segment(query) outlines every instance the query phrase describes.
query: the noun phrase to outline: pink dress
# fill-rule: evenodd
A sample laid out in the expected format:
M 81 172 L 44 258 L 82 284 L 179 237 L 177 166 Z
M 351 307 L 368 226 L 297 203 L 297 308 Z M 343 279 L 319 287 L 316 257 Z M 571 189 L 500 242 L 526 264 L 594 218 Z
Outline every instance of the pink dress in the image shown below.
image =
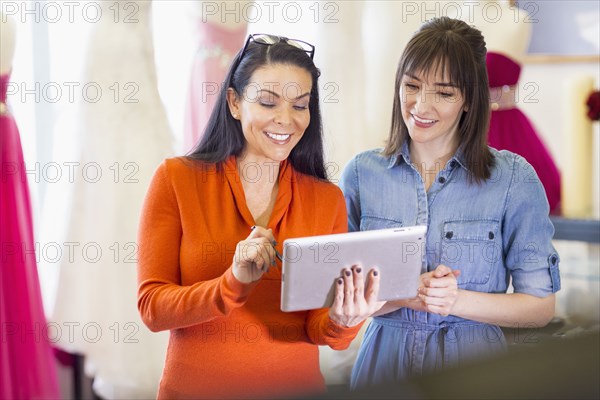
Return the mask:
M 0 399 L 30 399 L 59 398 L 59 392 L 55 362 L 48 337 L 53 335 L 47 328 L 42 302 L 38 277 L 33 234 L 29 192 L 18 128 L 6 105 L 6 98 L 9 75 L 2 75 L 0 79 L 0 166 L 1 170 L 0 189 L 0 242 L 1 246 L 0 293 Z
M 193 62 L 190 85 L 186 109 L 184 133 L 184 144 L 186 152 L 192 149 L 202 136 L 231 62 L 243 45 L 247 29 L 245 24 L 233 30 L 227 29 L 210 22 L 199 22 L 198 29 L 199 45 Z
M 521 70 L 521 66 L 507 56 L 498 53 L 488 52 L 486 61 L 489 77 L 490 93 L 492 104 L 492 109 L 489 133 L 489 145 L 499 150 L 503 149 L 511 151 L 522 156 L 532 165 L 543 184 L 552 214 L 560 214 L 560 203 L 561 185 L 559 172 L 549 152 L 526 115 L 518 109 L 516 103 L 524 98 L 524 93 L 518 93 L 517 85 Z

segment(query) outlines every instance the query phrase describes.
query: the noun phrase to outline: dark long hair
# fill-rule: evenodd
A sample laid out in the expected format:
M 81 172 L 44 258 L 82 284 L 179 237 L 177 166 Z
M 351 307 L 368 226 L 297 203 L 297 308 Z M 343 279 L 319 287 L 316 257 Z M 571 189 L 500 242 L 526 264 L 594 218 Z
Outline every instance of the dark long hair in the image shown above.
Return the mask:
M 234 59 L 219 93 L 217 101 L 211 114 L 204 133 L 201 139 L 187 156 L 191 158 L 217 164 L 217 168 L 231 155 L 239 156 L 243 151 L 246 143 L 243 134 L 240 122 L 232 117 L 228 107 L 227 98 L 227 88 L 233 88 L 238 96 L 242 96 L 254 72 L 263 66 L 276 64 L 293 65 L 304 69 L 310 73 L 312 78 L 311 98 L 309 104 L 310 122 L 301 139 L 293 149 L 288 158 L 295 170 L 302 173 L 322 179 L 327 179 L 324 157 L 322 120 L 321 116 L 318 83 L 320 72 L 306 52 L 281 41 L 271 45 L 250 42 L 243 55 L 241 49 Z
M 398 153 L 405 142 L 411 143 L 408 129 L 402 117 L 400 96 L 401 82 L 404 75 L 408 74 L 436 72 L 441 68 L 442 73 L 447 73 L 452 83 L 456 84 L 461 92 L 467 109 L 460 118 L 458 129 L 458 138 L 470 175 L 470 179 L 478 182 L 490 178 L 493 156 L 489 150 L 487 137 L 489 128 L 490 110 L 488 78 L 486 67 L 486 44 L 481 32 L 462 21 L 444 17 L 439 17 L 426 22 L 409 41 L 402 55 L 397 69 L 391 128 L 384 154 L 390 156 Z

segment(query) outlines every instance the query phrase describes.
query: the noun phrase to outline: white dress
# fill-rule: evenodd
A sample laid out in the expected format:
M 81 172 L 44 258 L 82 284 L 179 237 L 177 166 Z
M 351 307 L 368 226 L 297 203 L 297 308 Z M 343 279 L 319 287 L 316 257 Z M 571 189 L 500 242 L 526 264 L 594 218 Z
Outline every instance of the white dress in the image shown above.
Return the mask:
M 399 59 L 404 47 L 420 23 L 420 15 L 406 14 L 404 2 L 374 1 L 335 2 L 335 7 L 328 3 L 322 5 L 319 23 L 314 24 L 317 34 L 313 43 L 316 47 L 315 62 L 322 72 L 320 83 L 322 109 L 328 160 L 328 171 L 336 181 L 343 168 L 355 154 L 376 147 L 383 147 L 388 135 L 391 120 L 395 75 Z
M 40 239 L 40 275 L 43 282 L 44 305 L 50 322 L 49 337 L 63 350 L 84 355 L 86 373 L 94 378 L 94 389 L 102 398 L 155 398 L 164 362 L 168 332 L 152 333 L 143 325 L 137 310 L 136 241 L 140 210 L 151 177 L 162 159 L 173 155 L 171 133 L 157 88 L 150 14 L 151 2 L 126 0 L 119 3 L 121 13 L 117 23 L 114 14 L 116 2 L 97 2 L 102 6 L 103 16 L 91 29 L 81 84 L 88 84 L 87 98 L 76 102 L 58 126 L 55 135 L 54 161 L 61 167 L 62 178 L 55 183 L 49 183 L 41 220 Z

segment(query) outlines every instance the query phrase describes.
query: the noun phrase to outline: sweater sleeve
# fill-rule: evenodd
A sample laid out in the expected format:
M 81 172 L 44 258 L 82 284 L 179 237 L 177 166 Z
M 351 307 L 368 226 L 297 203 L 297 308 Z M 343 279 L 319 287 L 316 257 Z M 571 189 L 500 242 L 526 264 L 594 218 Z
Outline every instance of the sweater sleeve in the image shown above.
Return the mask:
M 312 310 L 307 313 L 306 328 L 308 336 L 312 342 L 318 345 L 327 345 L 335 350 L 343 350 L 348 348 L 354 338 L 358 333 L 364 322 L 352 327 L 346 327 L 336 324 L 329 316 L 329 308 Z M 335 218 L 332 233 L 343 233 L 348 231 L 347 217 L 344 197 L 338 188 L 336 194 Z
M 234 277 L 230 266 L 221 277 L 187 286 L 181 286 L 179 255 L 181 243 L 182 227 L 178 202 L 169 173 L 168 162 L 162 162 L 152 180 L 142 210 L 138 236 L 139 251 L 138 256 L 138 308 L 142 319 L 151 331 L 157 331 L 181 328 L 206 322 L 218 317 L 226 316 L 234 309 L 243 306 L 256 283 L 243 284 Z

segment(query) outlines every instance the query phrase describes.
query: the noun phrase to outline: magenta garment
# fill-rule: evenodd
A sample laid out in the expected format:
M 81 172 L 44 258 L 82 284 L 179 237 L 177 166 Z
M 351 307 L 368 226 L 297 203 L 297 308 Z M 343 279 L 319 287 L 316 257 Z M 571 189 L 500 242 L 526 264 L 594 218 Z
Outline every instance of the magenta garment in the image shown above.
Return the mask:
M 185 117 L 184 138 L 185 151 L 190 151 L 202 136 L 231 62 L 239 50 L 243 46 L 247 28 L 245 25 L 234 30 L 226 29 L 216 24 L 209 22 L 199 22 L 198 29 L 199 44 L 193 63 Z
M 532 165 L 545 189 L 550 208 L 552 214 L 559 214 L 561 189 L 560 174 L 549 152 L 526 115 L 516 107 L 492 111 L 488 138 L 490 146 L 499 150 L 505 149 L 521 155 Z M 521 66 L 511 59 L 499 53 L 488 52 L 486 60 L 490 87 L 495 88 L 517 85 L 521 70 Z M 519 93 L 515 100 L 520 101 L 523 96 Z
M 56 399 L 60 397 L 54 357 L 47 337 L 53 335 L 47 329 L 42 302 L 35 255 L 29 192 L 18 128 L 12 116 L 6 108 L 6 94 L 9 75 L 0 76 L 0 242 L 1 246 L 0 281 L 0 380 L 0 399 Z

